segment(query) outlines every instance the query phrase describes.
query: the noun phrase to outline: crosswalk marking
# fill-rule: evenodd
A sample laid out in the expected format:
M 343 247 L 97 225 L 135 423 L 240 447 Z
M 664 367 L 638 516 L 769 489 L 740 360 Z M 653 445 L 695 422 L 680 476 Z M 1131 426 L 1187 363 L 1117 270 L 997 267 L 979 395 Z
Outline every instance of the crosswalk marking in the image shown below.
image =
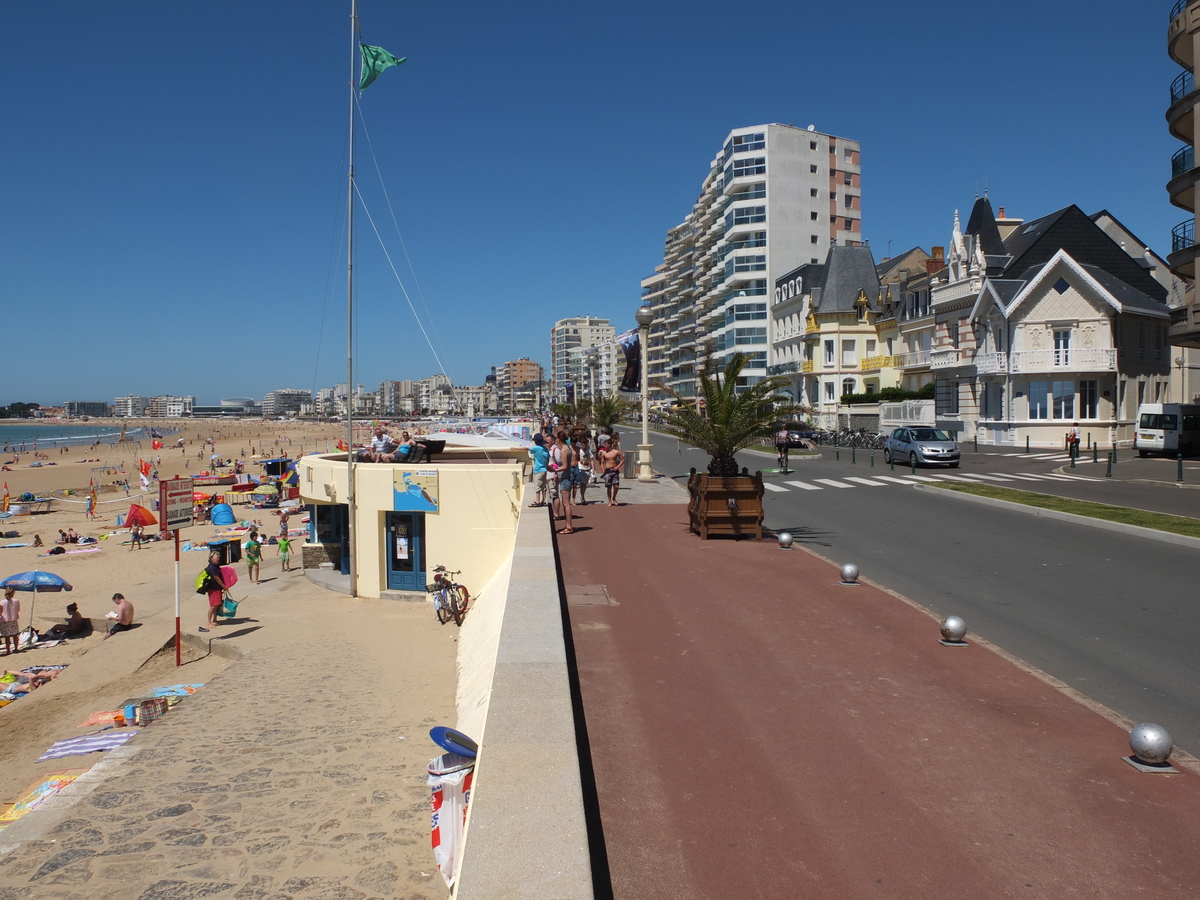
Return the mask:
M 911 486 L 915 484 L 945 481 L 973 484 L 1014 481 L 1062 481 L 1075 480 L 1092 481 L 1096 479 L 1085 476 L 1060 473 L 971 473 L 967 474 L 953 474 L 923 475 L 907 474 L 903 476 L 875 475 L 871 477 L 853 476 L 844 476 L 841 480 L 829 478 L 817 478 L 810 482 L 791 480 L 780 483 L 764 482 L 765 489 L 775 492 L 787 492 L 791 488 L 808 491 L 818 491 L 828 487 L 847 489 L 859 486 L 885 486 L 892 484 Z

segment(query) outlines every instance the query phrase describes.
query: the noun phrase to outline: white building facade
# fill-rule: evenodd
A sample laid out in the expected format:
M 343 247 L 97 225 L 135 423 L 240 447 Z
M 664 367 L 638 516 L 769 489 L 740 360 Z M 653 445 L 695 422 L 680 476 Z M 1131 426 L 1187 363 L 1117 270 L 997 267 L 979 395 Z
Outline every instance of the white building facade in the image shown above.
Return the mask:
M 558 402 L 565 402 L 567 398 L 567 383 L 572 384 L 576 399 L 611 393 L 618 387 L 620 373 L 623 372 L 624 356 L 615 342 L 616 332 L 609 319 L 587 316 L 560 319 L 551 329 L 551 397 Z M 589 364 L 588 358 L 593 351 L 596 355 L 595 367 Z
M 822 262 L 831 244 L 854 246 L 861 244 L 861 164 L 859 142 L 789 125 L 771 124 L 736 129 L 729 134 L 712 162 L 690 214 L 667 234 L 663 263 L 642 284 L 643 301 L 655 312 L 648 341 L 649 381 L 662 383 L 684 398 L 696 396 L 697 373 L 709 361 L 722 366 L 733 353 L 747 353 L 750 362 L 741 374 L 745 384 L 761 380 L 775 362 L 768 304 L 778 278 L 801 264 Z M 651 398 L 663 399 L 666 393 L 651 391 Z

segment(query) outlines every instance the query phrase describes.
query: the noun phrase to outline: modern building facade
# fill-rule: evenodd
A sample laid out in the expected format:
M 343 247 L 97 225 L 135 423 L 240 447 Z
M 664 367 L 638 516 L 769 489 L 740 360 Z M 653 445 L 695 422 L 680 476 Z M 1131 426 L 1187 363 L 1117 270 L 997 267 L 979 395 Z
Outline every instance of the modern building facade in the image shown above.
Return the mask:
M 577 399 L 610 393 L 617 388 L 616 375 L 623 371 L 623 355 L 615 341 L 616 332 L 609 319 L 586 316 L 561 319 L 551 329 L 550 399 L 557 402 L 566 402 L 568 395 L 567 384 L 572 385 L 572 392 Z M 590 364 L 589 357 L 594 352 L 596 359 L 595 365 Z
M 1200 247 L 1196 239 L 1198 218 L 1197 185 L 1200 180 L 1200 167 L 1196 165 L 1195 147 L 1200 141 L 1200 94 L 1195 85 L 1195 64 L 1200 55 L 1200 3 L 1195 0 L 1178 0 L 1172 8 L 1168 33 L 1168 53 L 1183 69 L 1170 86 L 1170 104 L 1166 117 L 1170 132 L 1185 144 L 1172 157 L 1172 178 L 1166 186 L 1170 202 L 1188 213 L 1188 217 L 1172 230 L 1172 251 L 1167 259 L 1173 274 L 1188 281 L 1185 297 L 1169 299 L 1170 313 L 1169 342 L 1180 350 L 1172 353 L 1178 386 L 1176 399 L 1191 400 L 1200 398 L 1200 367 L 1196 350 L 1200 349 L 1200 306 L 1194 288 Z
M 643 301 L 655 312 L 648 342 L 648 381 L 661 383 L 685 398 L 696 395 L 697 373 L 709 362 L 722 366 L 733 353 L 746 353 L 750 360 L 741 377 L 750 384 L 768 375 L 772 338 L 768 304 L 778 278 L 798 265 L 822 263 L 831 244 L 856 247 L 861 241 L 861 163 L 859 142 L 789 125 L 769 124 L 735 129 L 729 133 L 710 165 L 690 214 L 667 233 L 663 262 L 642 284 Z M 652 390 L 651 398 L 664 399 L 665 392 Z
M 107 417 L 110 413 L 110 406 L 102 401 L 69 401 L 64 404 L 64 414 L 70 418 L 76 418 L 84 416 L 93 417 Z
M 500 412 L 511 413 L 530 410 L 538 404 L 538 394 L 543 388 L 543 369 L 540 364 L 531 360 L 527 356 L 506 363 L 498 369 L 496 381 L 498 403 Z M 541 399 L 546 399 L 544 394 Z
M 113 417 L 141 417 L 146 415 L 150 402 L 150 398 L 142 396 L 130 395 L 116 398 L 113 403 Z
M 266 394 L 261 405 L 263 415 L 267 417 L 298 416 L 301 412 L 313 399 L 311 391 L 300 389 L 277 389 Z

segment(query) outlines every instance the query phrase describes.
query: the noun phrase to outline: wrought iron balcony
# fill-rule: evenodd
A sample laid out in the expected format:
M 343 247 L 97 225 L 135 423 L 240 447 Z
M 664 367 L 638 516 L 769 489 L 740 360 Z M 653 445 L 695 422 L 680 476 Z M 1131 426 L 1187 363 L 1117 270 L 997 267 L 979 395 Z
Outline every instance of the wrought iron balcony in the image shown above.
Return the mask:
M 1169 21 L 1172 21 L 1190 5 L 1197 0 L 1177 0 L 1170 12 Z
M 1188 71 L 1184 71 L 1172 81 L 1170 89 L 1171 93 L 1171 103 L 1173 104 L 1194 91 L 1194 77 L 1192 72 Z
M 1172 229 L 1172 253 L 1178 252 L 1189 248 L 1195 246 L 1195 221 L 1194 217 L 1181 222 Z
M 1172 179 L 1177 178 L 1195 168 L 1195 150 L 1193 146 L 1184 146 L 1174 153 L 1171 160 L 1172 168 Z

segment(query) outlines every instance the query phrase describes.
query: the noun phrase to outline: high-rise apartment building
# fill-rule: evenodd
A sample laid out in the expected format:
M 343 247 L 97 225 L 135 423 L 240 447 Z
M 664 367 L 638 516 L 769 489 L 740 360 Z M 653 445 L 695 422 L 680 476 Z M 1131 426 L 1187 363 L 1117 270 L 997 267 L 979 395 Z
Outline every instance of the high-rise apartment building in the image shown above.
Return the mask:
M 623 372 L 623 355 L 615 341 L 616 331 L 608 319 L 583 316 L 558 320 L 551 329 L 551 370 L 549 391 L 552 399 L 558 402 L 565 402 L 567 398 L 567 383 L 573 384 L 576 399 L 610 393 L 618 387 L 614 377 Z M 589 355 L 594 352 L 596 356 L 595 365 L 589 364 Z
M 267 417 L 292 416 L 298 416 L 305 404 L 310 404 L 313 398 L 311 391 L 302 389 L 277 389 L 265 395 L 262 402 L 262 414 Z
M 1174 399 L 1190 400 L 1200 395 L 1200 370 L 1194 368 L 1196 361 L 1193 351 L 1200 347 L 1200 301 L 1191 282 L 1197 277 L 1197 260 L 1200 256 L 1200 246 L 1197 242 L 1197 225 L 1200 221 L 1197 186 L 1200 181 L 1200 169 L 1196 162 L 1195 148 L 1200 139 L 1200 97 L 1195 84 L 1195 66 L 1200 54 L 1200 3 L 1195 0 L 1180 0 L 1174 4 L 1168 32 L 1168 53 L 1184 69 L 1171 84 L 1171 103 L 1166 116 L 1170 132 L 1185 144 L 1172 157 L 1172 180 L 1166 185 L 1170 202 L 1188 212 L 1188 217 L 1172 229 L 1172 251 L 1167 261 L 1173 274 L 1190 282 L 1183 298 L 1169 297 L 1170 311 L 1169 342 L 1181 350 L 1174 355 L 1176 390 Z
M 145 415 L 150 403 L 150 398 L 136 395 L 128 395 L 114 399 L 113 407 L 113 417 L 140 417 Z
M 543 370 L 540 364 L 526 357 L 507 362 L 498 370 L 496 382 L 499 408 L 504 412 L 516 412 L 524 409 L 528 409 L 537 404 L 537 389 L 543 378 Z M 536 398 L 531 402 L 530 397 Z
M 696 373 L 710 360 L 719 367 L 736 351 L 750 356 L 742 373 L 743 383 L 754 383 L 767 375 L 771 325 L 767 306 L 777 278 L 802 264 L 823 262 L 830 244 L 857 246 L 861 241 L 860 144 L 854 141 L 788 125 L 770 124 L 736 129 L 730 133 L 710 165 L 699 196 L 687 218 L 667 233 L 663 263 L 642 284 L 643 301 L 655 312 L 648 343 L 650 383 L 661 382 L 685 398 L 696 395 Z M 651 390 L 651 396 L 661 399 L 665 395 Z

